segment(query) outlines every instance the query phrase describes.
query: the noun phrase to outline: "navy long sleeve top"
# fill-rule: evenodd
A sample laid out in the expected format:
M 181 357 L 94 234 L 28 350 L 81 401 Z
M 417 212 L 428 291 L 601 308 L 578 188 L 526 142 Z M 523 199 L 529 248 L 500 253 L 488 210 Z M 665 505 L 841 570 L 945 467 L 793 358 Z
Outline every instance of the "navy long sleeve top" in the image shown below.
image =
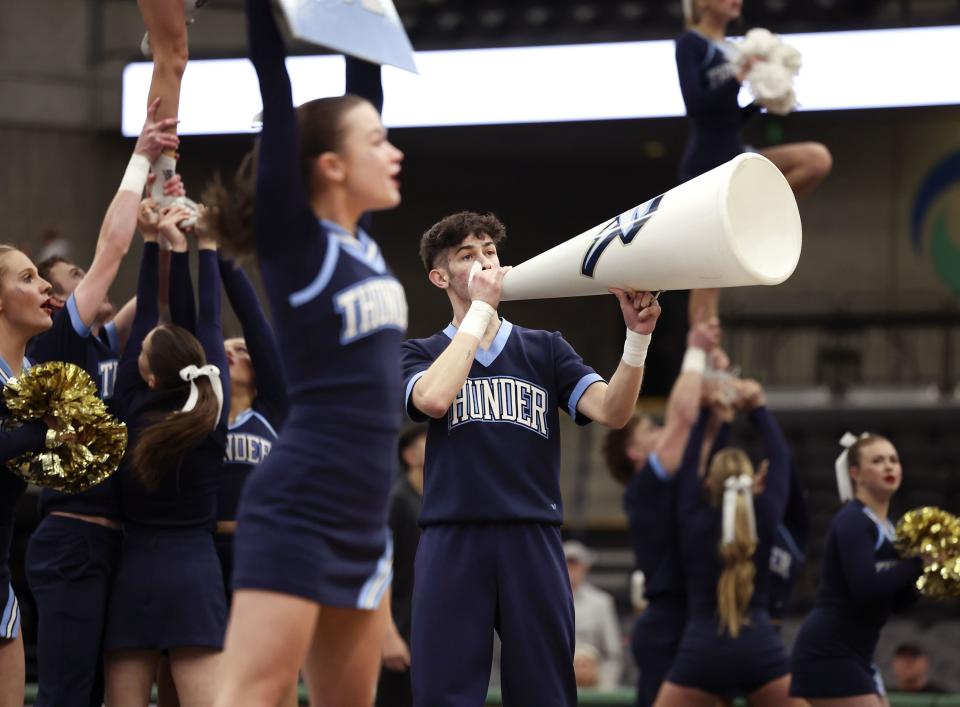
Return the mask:
M 376 243 L 364 233 L 348 234 L 335 224 L 319 221 L 310 206 L 301 173 L 297 124 L 289 78 L 285 66 L 285 50 L 269 1 L 247 0 L 249 46 L 263 101 L 263 128 L 260 141 L 254 226 L 258 257 L 288 381 L 289 402 L 336 412 L 336 423 L 367 429 L 399 431 L 402 395 L 399 348 L 408 317 L 403 288 L 390 272 Z
M 254 288 L 245 273 L 230 260 L 220 258 L 220 272 L 226 294 L 240 322 L 256 381 L 256 395 L 251 409 L 240 413 L 228 427 L 227 444 L 218 497 L 217 520 L 234 520 L 242 490 L 249 473 L 266 458 L 278 436 L 277 431 L 285 419 L 288 409 L 286 382 L 279 351 L 271 328 L 261 307 Z
M 196 324 L 197 316 L 193 285 L 190 274 L 189 261 L 189 252 L 172 252 L 170 256 L 169 287 L 169 304 L 171 320 L 192 333 L 196 333 Z
M 835 638 L 851 646 L 866 660 L 871 660 L 881 629 L 893 610 L 908 603 L 916 594 L 914 585 L 922 570 L 921 558 L 900 559 L 894 547 L 894 530 L 890 521 L 881 521 L 858 499 L 845 504 L 833 519 L 828 534 L 816 604 L 816 608 L 830 610 L 843 618 L 844 630 Z
M 722 530 L 722 509 L 711 505 L 706 495 L 695 464 L 682 467 L 677 477 L 678 487 L 677 520 L 682 566 L 687 588 L 688 607 L 691 616 L 716 616 L 716 586 L 723 567 L 718 551 Z M 750 412 L 750 418 L 761 434 L 769 465 L 764 493 L 754 497 L 758 541 L 754 559 L 756 567 L 755 587 L 750 606 L 755 609 L 767 611 L 769 604 L 769 556 L 778 525 L 782 518 L 788 495 L 790 458 L 788 446 L 773 416 L 767 408 L 761 407 Z
M 645 595 L 651 601 L 661 596 L 682 597 L 684 587 L 679 558 L 679 550 L 676 526 L 677 479 L 663 468 L 655 452 L 651 452 L 644 466 L 634 474 L 628 484 L 623 498 L 624 508 L 629 520 L 629 530 L 637 568 L 644 573 L 646 581 Z M 681 469 L 692 467 L 696 473 L 709 412 L 704 410 L 691 430 L 681 463 Z
M 126 528 L 213 528 L 216 512 L 216 496 L 226 439 L 226 420 L 229 410 L 229 375 L 224 351 L 220 317 L 220 280 L 216 252 L 202 249 L 199 254 L 200 307 L 196 335 L 206 354 L 207 362 L 219 368 L 225 403 L 217 425 L 199 446 L 185 454 L 178 468 L 168 470 L 155 491 L 148 491 L 133 471 L 129 452 L 120 470 L 121 498 Z M 157 292 L 158 288 L 158 248 L 156 243 L 146 243 L 144 249 L 138 288 L 138 306 L 129 341 L 119 364 L 115 400 L 116 409 L 127 422 L 130 436 L 127 450 L 134 448 L 140 430 L 155 418 L 180 409 L 190 392 L 188 383 L 168 391 L 151 391 L 139 374 L 138 362 L 143 340 L 156 325 L 158 318 Z
M 691 127 L 691 132 L 680 166 L 681 181 L 686 181 L 728 161 L 745 150 L 741 135 L 742 124 L 759 110 L 755 103 L 741 109 L 738 100 L 741 84 L 723 46 L 696 31 L 688 30 L 677 38 L 675 53 L 679 82 Z

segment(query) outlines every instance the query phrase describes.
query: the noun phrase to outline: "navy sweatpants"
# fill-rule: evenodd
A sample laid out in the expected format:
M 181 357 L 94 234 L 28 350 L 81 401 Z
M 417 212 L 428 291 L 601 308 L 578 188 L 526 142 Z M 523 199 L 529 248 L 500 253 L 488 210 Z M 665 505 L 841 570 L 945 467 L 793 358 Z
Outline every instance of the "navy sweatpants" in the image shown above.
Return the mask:
M 502 641 L 501 670 L 503 703 L 505 707 L 527 707 L 531 705 L 576 706 L 577 699 L 573 660 L 575 634 L 572 596 L 558 526 L 536 524 L 459 524 L 430 526 L 423 529 L 416 557 L 411 646 L 412 658 L 411 674 L 415 707 L 481 707 L 485 702 L 491 668 L 494 629 Z
M 101 706 L 103 698 L 103 658 L 102 645 L 109 592 L 122 538 L 122 532 L 77 519 L 48 514 L 34 532 L 29 542 L 26 561 L 27 578 L 38 609 L 38 637 L 37 652 L 39 688 L 36 704 L 40 706 L 77 707 Z

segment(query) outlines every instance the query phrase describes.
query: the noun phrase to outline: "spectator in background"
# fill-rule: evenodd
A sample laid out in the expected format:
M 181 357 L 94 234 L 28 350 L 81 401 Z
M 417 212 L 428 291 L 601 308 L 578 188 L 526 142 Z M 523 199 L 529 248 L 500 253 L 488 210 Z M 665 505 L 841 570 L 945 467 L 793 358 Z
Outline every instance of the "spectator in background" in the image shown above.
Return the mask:
M 602 690 L 612 690 L 617 687 L 622 669 L 622 640 L 613 597 L 585 580 L 594 560 L 593 553 L 579 541 L 567 541 L 563 545 L 573 596 L 575 619 L 576 646 L 574 663 L 578 687 L 595 687 Z
M 390 597 L 392 618 L 382 646 L 382 667 L 377 692 L 376 707 L 407 707 L 412 705 L 412 689 L 410 679 L 410 638 L 414 565 L 420 534 L 418 522 L 422 505 L 423 475 L 426 441 L 426 426 L 418 425 L 409 428 L 400 435 L 398 446 L 399 461 L 404 473 L 395 484 L 390 495 L 388 521 L 392 536 L 394 571 Z
M 891 663 L 891 667 L 896 679 L 895 690 L 899 692 L 912 693 L 935 693 L 939 694 L 948 692 L 946 689 L 929 680 L 930 663 L 929 657 L 921 645 L 913 643 L 902 643 L 896 649 Z
M 71 260 L 71 245 L 69 241 L 61 236 L 54 226 L 47 224 L 41 230 L 39 238 L 39 248 L 37 254 L 37 262 L 43 261 L 54 256 L 59 256 L 67 260 Z

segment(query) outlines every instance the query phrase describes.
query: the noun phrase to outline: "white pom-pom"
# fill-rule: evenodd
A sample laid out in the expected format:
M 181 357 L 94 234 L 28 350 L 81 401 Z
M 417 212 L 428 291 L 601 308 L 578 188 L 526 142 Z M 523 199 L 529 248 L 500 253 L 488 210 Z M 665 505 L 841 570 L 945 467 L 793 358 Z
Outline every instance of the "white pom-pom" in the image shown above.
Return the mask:
M 768 30 L 761 28 L 754 28 L 747 32 L 744 39 L 740 44 L 739 48 L 742 54 L 748 57 L 758 57 L 767 58 L 774 52 L 780 43 L 780 39 Z
M 802 66 L 802 56 L 798 49 L 791 45 L 782 42 L 773 54 L 773 60 L 780 63 L 795 74 L 799 73 Z
M 751 70 L 747 77 L 749 81 L 751 90 L 757 100 L 762 102 L 777 99 L 787 94 L 792 90 L 793 82 L 793 74 L 783 66 L 772 62 L 758 62 Z
M 757 102 L 770 112 L 779 115 L 785 115 L 796 108 L 797 100 L 793 87 L 793 82 L 802 65 L 801 53 L 794 47 L 783 43 L 780 37 L 763 28 L 756 28 L 749 31 L 742 42 L 738 46 L 739 54 L 735 63 L 740 68 L 746 65 L 749 59 L 755 59 L 746 77 L 749 87 Z

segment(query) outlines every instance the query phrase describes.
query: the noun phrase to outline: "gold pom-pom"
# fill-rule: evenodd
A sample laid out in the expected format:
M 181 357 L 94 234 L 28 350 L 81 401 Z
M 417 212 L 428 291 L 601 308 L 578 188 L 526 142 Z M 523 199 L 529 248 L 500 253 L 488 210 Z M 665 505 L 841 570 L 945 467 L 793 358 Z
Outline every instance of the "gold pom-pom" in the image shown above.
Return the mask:
M 899 521 L 896 528 L 896 547 L 903 557 L 923 557 L 925 569 L 916 584 L 918 590 L 925 596 L 933 598 L 960 597 L 960 518 L 936 507 L 923 507 L 907 512 Z
M 49 362 L 34 366 L 20 376 L 7 382 L 3 390 L 5 402 L 14 420 L 22 423 L 50 416 L 57 421 L 57 433 L 48 434 L 46 451 L 30 453 L 9 461 L 7 465 L 10 470 L 30 483 L 64 492 L 77 493 L 99 484 L 115 472 L 126 450 L 127 436 L 126 426 L 111 416 L 97 393 L 96 385 L 83 369 L 73 364 L 58 362 Z

